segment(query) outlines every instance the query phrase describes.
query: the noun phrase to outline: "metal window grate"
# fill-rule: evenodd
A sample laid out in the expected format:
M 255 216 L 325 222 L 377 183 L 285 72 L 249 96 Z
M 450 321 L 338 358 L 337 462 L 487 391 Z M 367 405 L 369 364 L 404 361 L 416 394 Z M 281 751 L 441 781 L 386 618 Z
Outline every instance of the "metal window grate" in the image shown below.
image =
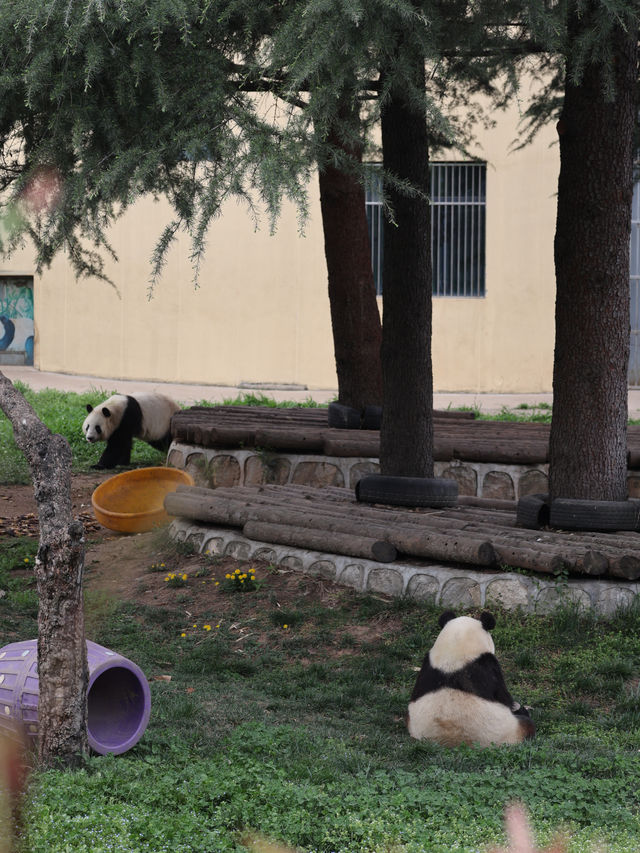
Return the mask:
M 485 295 L 486 182 L 486 163 L 431 163 L 431 239 L 433 274 L 433 295 L 438 296 L 480 297 Z M 370 234 L 372 263 L 377 293 L 382 294 L 383 220 L 381 198 L 381 179 L 374 174 L 369 181 L 366 192 L 366 208 Z

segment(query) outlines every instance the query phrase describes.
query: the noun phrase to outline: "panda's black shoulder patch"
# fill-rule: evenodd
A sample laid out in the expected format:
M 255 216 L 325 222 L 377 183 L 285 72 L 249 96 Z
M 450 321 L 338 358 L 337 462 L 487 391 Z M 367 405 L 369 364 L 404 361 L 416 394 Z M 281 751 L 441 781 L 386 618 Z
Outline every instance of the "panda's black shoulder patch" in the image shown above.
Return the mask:
M 433 667 L 427 654 L 424 660 L 413 690 L 410 701 L 415 701 L 428 693 L 445 688 L 453 689 L 472 694 L 489 701 L 496 701 L 511 708 L 513 704 L 513 700 L 507 688 L 500 665 L 496 657 L 492 653 L 486 652 L 462 668 L 452 673 L 447 673 Z
M 138 436 L 141 430 L 142 424 L 142 411 L 139 402 L 134 396 L 126 395 L 127 399 L 127 405 L 124 411 L 120 422 L 119 427 L 133 436 Z

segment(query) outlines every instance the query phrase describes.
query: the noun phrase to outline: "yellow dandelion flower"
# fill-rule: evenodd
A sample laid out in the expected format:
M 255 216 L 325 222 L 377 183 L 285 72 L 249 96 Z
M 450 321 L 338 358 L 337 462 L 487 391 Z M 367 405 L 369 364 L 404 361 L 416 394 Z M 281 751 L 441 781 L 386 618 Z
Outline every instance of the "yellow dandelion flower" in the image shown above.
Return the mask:
M 194 623 L 193 626 L 193 628 L 197 628 L 197 623 Z
M 288 627 L 288 624 L 284 624 L 283 626 L 283 630 L 284 628 L 285 630 L 288 629 L 289 625 Z
M 207 624 L 203 626 L 204 628 L 204 630 L 209 631 L 211 630 L 211 625 Z
M 186 633 L 184 632 L 182 632 L 181 635 L 182 638 L 185 638 L 186 637 Z
M 187 580 L 187 574 L 185 573 L 183 573 L 182 578 L 183 580 Z

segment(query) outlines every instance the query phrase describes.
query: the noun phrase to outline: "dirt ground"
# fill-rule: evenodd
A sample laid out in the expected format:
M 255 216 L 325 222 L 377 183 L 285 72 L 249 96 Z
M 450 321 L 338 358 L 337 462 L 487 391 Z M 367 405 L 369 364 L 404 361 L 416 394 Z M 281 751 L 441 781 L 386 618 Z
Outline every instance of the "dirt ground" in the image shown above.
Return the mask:
M 232 558 L 210 558 L 181 552 L 163 531 L 138 534 L 118 534 L 100 525 L 93 516 L 90 497 L 94 489 L 114 472 L 74 475 L 72 482 L 73 515 L 82 519 L 85 527 L 85 590 L 122 600 L 131 600 L 147 605 L 185 609 L 185 619 L 195 621 L 202 616 L 216 614 L 216 618 L 224 618 L 225 611 L 234 606 L 235 595 L 221 595 L 216 582 L 224 581 L 225 575 L 238 568 L 244 571 L 253 566 L 258 580 L 267 579 L 269 591 L 276 597 L 277 605 L 285 609 L 290 602 L 303 598 L 332 606 L 344 592 L 342 588 L 327 581 L 272 567 L 255 561 L 243 563 Z M 38 537 L 37 509 L 31 486 L 0 486 L 0 537 L 12 535 Z M 186 586 L 173 589 L 165 580 L 170 573 L 187 575 Z M 247 595 L 246 606 L 249 611 L 251 604 Z M 377 632 L 372 626 L 371 636 Z

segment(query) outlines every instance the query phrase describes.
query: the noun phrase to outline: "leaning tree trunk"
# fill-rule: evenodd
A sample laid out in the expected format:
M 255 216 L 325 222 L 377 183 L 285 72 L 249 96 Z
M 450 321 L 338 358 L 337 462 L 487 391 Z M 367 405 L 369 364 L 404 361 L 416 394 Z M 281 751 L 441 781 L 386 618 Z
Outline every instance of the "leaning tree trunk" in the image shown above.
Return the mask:
M 35 569 L 39 602 L 38 628 L 39 724 L 39 758 L 45 764 L 75 765 L 88 750 L 86 723 L 88 673 L 84 632 L 82 588 L 84 557 L 83 524 L 72 517 L 71 488 L 71 449 L 63 437 L 52 433 L 42 424 L 31 407 L 7 378 L 0 373 L 0 406 L 12 424 L 16 442 L 26 457 L 32 477 L 39 518 L 40 538 Z
M 338 384 L 339 403 L 361 409 L 368 405 L 382 405 L 382 382 L 380 353 L 381 339 L 381 326 L 372 270 L 370 240 L 366 216 L 364 188 L 355 173 L 350 174 L 328 163 L 319 172 L 320 197 L 328 278 L 328 286 Z M 335 148 L 343 151 L 348 157 L 361 162 L 362 146 L 347 144 L 334 128 L 329 134 L 327 141 Z M 346 108 L 342 108 L 341 117 L 345 115 Z
M 382 361 L 384 406 L 380 437 L 380 470 L 385 475 L 425 477 L 433 477 L 433 388 L 431 350 L 432 311 L 429 188 L 429 159 L 426 114 L 424 108 L 407 101 L 403 92 L 395 91 L 381 110 L 381 125 L 385 173 L 409 183 L 420 191 L 409 194 L 387 185 L 387 193 L 395 219 L 386 223 L 384 232 Z M 416 91 L 425 91 L 424 64 L 422 59 L 415 61 Z
M 554 373 L 554 400 L 550 442 L 550 497 L 603 500 L 625 500 L 627 496 L 626 431 L 628 412 L 627 376 L 630 339 L 629 254 L 637 74 L 637 32 L 612 27 L 612 70 L 615 80 L 615 100 L 608 100 L 603 93 L 603 67 L 588 64 L 578 85 L 572 81 L 572 64 L 568 59 L 564 105 L 558 125 L 561 164 L 559 180 L 555 256 L 557 286 Z M 592 24 L 597 3 L 591 1 L 579 16 L 574 2 L 569 19 L 570 49 Z

